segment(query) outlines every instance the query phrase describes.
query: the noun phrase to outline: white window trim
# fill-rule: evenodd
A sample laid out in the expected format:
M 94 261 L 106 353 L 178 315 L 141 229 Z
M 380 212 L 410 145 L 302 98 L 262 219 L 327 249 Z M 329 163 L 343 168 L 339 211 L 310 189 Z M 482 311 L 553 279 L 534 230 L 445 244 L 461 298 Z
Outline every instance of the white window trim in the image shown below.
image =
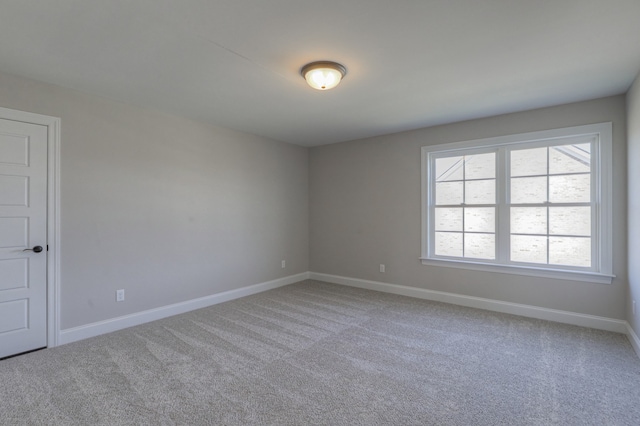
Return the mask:
M 613 190 L 612 173 L 612 122 L 587 125 L 496 137 L 422 147 L 422 171 L 421 176 L 422 198 L 422 253 L 420 258 L 423 265 L 430 265 L 520 275 L 598 283 L 610 284 L 615 276 L 612 270 L 612 194 Z M 429 257 L 430 235 L 430 196 L 431 186 L 428 180 L 430 173 L 430 153 L 447 153 L 454 154 L 458 151 L 481 148 L 486 148 L 548 140 L 573 136 L 597 136 L 596 149 L 593 156 L 596 163 L 594 179 L 596 183 L 595 194 L 599 215 L 593 219 L 598 222 L 598 232 L 592 237 L 596 239 L 596 271 L 586 271 L 566 270 L 533 265 L 529 266 L 499 264 L 475 259 L 437 259 Z M 506 177 L 500 176 L 501 181 L 506 183 Z

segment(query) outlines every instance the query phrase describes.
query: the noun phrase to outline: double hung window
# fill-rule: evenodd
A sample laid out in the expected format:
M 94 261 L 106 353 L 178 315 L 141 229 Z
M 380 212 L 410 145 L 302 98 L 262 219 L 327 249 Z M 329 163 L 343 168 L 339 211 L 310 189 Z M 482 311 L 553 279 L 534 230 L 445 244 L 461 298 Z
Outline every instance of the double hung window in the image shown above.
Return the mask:
M 593 125 L 434 146 L 423 146 L 423 263 L 599 282 L 611 282 L 611 123 Z

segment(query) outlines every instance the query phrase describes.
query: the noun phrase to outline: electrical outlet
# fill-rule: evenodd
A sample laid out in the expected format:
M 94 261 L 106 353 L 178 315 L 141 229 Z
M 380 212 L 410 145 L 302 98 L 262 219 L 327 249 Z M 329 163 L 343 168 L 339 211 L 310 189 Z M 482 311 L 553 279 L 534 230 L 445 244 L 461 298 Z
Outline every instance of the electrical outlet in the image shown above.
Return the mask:
M 286 267 L 286 263 L 285 260 L 282 260 L 281 263 L 281 267 L 284 268 Z
M 125 291 L 124 289 L 120 289 L 116 291 L 116 300 L 117 302 L 121 302 L 125 300 Z
M 385 265 L 386 264 L 380 264 L 379 269 L 380 273 L 385 273 L 386 268 Z

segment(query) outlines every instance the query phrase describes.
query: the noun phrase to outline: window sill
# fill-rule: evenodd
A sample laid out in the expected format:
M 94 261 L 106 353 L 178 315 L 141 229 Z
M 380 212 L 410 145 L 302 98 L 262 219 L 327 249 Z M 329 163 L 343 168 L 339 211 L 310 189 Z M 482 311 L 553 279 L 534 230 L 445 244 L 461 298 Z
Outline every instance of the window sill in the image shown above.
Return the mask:
M 611 284 L 616 275 L 605 274 L 593 272 L 569 271 L 565 271 L 541 268 L 506 265 L 500 265 L 469 261 L 421 258 L 422 265 L 438 266 L 461 269 L 499 273 L 557 279 L 587 282 L 605 284 Z

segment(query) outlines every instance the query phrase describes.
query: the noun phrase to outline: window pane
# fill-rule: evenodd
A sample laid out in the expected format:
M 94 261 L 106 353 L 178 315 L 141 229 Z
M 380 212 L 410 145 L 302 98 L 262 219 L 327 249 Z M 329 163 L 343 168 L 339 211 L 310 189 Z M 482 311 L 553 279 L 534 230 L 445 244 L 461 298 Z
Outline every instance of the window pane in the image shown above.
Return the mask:
M 510 158 L 511 162 L 511 171 L 510 176 L 522 176 L 547 175 L 547 148 L 545 147 L 540 148 L 519 150 L 512 150 Z
M 544 207 L 512 207 L 510 210 L 511 222 L 510 229 L 511 233 L 518 234 L 547 234 L 547 209 Z
M 590 171 L 591 153 L 590 144 L 580 144 L 578 145 L 568 145 L 551 147 L 549 153 L 549 173 L 552 174 L 577 173 L 589 173 Z
M 481 234 L 465 233 L 464 244 L 464 257 L 468 258 L 489 259 L 495 259 L 495 235 L 491 234 Z
M 511 238 L 511 243 L 510 260 L 516 262 L 521 262 L 545 264 L 547 263 L 547 237 L 512 235 Z
M 495 232 L 495 208 L 464 208 L 464 231 L 469 232 L 469 231 L 480 232 Z
M 465 203 L 470 204 L 495 204 L 496 195 L 496 182 L 494 178 L 490 180 L 466 181 L 465 184 Z
M 581 174 L 577 175 L 557 176 L 549 176 L 549 201 L 559 203 L 586 202 L 590 202 L 590 174 Z
M 435 160 L 436 178 L 436 182 L 456 180 L 463 180 L 463 157 L 452 157 L 438 158 Z
M 549 212 L 549 234 L 555 234 L 573 236 L 591 236 L 591 207 L 586 207 L 550 207 Z
M 481 154 L 465 156 L 465 179 L 476 179 L 495 178 L 496 174 L 495 163 L 495 153 L 487 153 L 485 154 Z
M 513 178 L 510 180 L 511 186 L 511 204 L 543 203 L 547 201 L 547 177 L 536 177 L 534 178 Z
M 463 239 L 461 233 L 441 232 L 435 232 L 435 254 L 441 256 L 445 256 L 462 257 L 463 253 Z
M 549 237 L 549 263 L 559 265 L 586 267 L 591 267 L 591 238 L 567 237 Z
M 463 225 L 462 227 L 463 222 L 462 218 L 463 212 L 463 208 L 435 208 L 435 231 L 462 231 Z
M 463 203 L 463 182 L 445 182 L 441 183 L 436 183 L 436 205 L 459 205 Z
M 468 141 L 447 145 L 421 146 L 422 182 L 421 190 L 429 198 L 423 201 L 422 216 L 423 229 L 421 245 L 423 264 L 429 264 L 466 262 L 483 270 L 503 270 L 508 273 L 542 276 L 564 275 L 578 278 L 586 274 L 594 276 L 589 281 L 605 282 L 612 272 L 611 233 L 606 232 L 611 226 L 611 193 L 601 186 L 611 182 L 611 124 L 606 123 Z

